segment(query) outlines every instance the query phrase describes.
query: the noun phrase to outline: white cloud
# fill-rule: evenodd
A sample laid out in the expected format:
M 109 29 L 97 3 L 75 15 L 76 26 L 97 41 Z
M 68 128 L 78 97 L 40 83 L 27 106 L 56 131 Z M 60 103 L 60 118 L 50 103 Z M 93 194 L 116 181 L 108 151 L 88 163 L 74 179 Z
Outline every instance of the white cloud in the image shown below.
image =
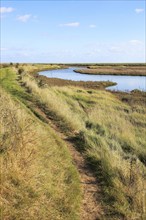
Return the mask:
M 94 60 L 102 59 L 102 61 L 106 62 L 106 60 L 108 61 L 112 60 L 118 62 L 126 62 L 126 60 L 131 62 L 132 60 L 135 61 L 141 60 L 143 63 L 143 61 L 145 57 L 145 51 L 144 42 L 136 40 L 130 40 L 132 41 L 122 42 L 108 43 L 104 43 L 100 42 L 91 44 L 84 45 L 85 51 L 88 58 L 92 58 L 92 62 Z
M 0 48 L 0 51 L 7 51 L 9 49 L 5 48 Z
M 108 50 L 109 52 L 116 53 L 120 53 L 124 52 L 122 47 L 118 46 L 111 46 Z
M 32 17 L 33 21 L 38 21 L 38 17 L 36 15 Z
M 33 16 L 30 14 L 27 14 L 19 16 L 18 15 L 17 20 L 18 20 L 22 22 L 26 22 Z
M 80 26 L 80 23 L 78 22 L 74 22 L 70 23 L 60 24 L 61 27 L 65 26 L 70 27 L 76 27 Z
M 142 8 L 136 8 L 135 11 L 137 14 L 144 12 L 144 9 Z
M 9 13 L 15 10 L 13 9 L 15 8 L 9 7 L 0 7 L 0 11 L 1 15 L 3 13 Z
M 96 25 L 92 24 L 88 26 L 91 28 L 96 28 Z
M 84 54 L 90 57 L 93 57 L 98 56 L 99 52 L 101 55 L 101 49 L 92 49 L 88 51 Z
M 129 43 L 133 45 L 138 45 L 142 44 L 142 42 L 138 40 L 130 40 Z

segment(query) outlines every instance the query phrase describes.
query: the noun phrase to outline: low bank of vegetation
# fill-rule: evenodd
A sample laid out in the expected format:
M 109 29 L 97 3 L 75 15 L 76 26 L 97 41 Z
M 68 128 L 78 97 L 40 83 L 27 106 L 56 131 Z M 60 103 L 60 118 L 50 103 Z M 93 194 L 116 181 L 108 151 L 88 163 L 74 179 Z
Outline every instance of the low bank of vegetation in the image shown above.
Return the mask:
M 100 65 L 89 66 L 85 69 L 78 69 L 74 70 L 75 72 L 83 74 L 101 75 L 121 75 L 138 76 L 146 76 L 146 65 L 124 65 L 120 64 L 122 65 L 105 65 L 106 66 Z
M 43 82 L 41 83 L 46 84 L 50 86 L 58 86 L 60 87 L 64 86 L 68 86 L 81 87 L 87 89 L 105 89 L 107 87 L 113 86 L 117 84 L 117 83 L 109 81 L 79 81 L 67 80 L 56 78 L 48 78 L 48 77 L 36 74 L 32 76 L 36 77 L 34 78 L 39 78 L 40 82 Z
M 33 96 L 29 94 L 21 88 L 17 82 L 18 78 L 15 71 L 10 68 L 1 69 L 0 76 L 0 125 L 0 145 L 1 175 L 0 181 L 1 189 L 1 195 L 0 199 L 1 203 L 1 211 L 0 215 L 3 220 L 22 219 L 22 220 L 29 219 L 33 220 L 40 219 L 51 219 L 58 220 L 79 219 L 79 212 L 81 197 L 79 178 L 77 171 L 73 164 L 68 150 L 64 143 L 47 124 L 42 123 L 27 107 L 25 103 L 33 101 Z

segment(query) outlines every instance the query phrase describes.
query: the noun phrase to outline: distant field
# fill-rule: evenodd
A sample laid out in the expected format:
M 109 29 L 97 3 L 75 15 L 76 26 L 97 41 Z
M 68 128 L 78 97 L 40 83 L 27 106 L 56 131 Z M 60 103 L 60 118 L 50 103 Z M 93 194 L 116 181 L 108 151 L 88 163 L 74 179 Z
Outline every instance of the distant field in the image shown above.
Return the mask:
M 115 65 L 99 66 L 95 65 L 93 66 L 87 66 L 87 68 L 85 69 L 78 69 L 74 70 L 75 72 L 83 74 L 101 75 L 122 75 L 139 76 L 146 76 L 146 66 L 144 65 L 135 65 L 131 66 L 127 65 Z

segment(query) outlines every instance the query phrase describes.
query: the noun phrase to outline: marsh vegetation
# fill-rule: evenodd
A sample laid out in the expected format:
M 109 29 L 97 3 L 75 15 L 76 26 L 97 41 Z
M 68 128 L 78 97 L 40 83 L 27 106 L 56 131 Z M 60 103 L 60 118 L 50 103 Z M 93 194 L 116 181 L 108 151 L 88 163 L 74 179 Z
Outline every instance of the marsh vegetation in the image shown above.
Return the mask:
M 74 71 L 83 74 L 103 75 L 120 75 L 137 76 L 146 76 L 146 65 L 143 64 L 139 65 L 125 65 L 127 64 L 112 65 L 108 64 L 110 65 L 101 65 L 87 66 L 87 68 L 81 69 L 77 69 Z
M 19 65 L 19 67 L 2 68 L 1 73 L 1 109 L 0 113 L 2 118 L 1 123 L 1 155 L 3 167 L 3 172 L 7 167 L 7 171 L 2 173 L 2 201 L 6 208 L 3 207 L 2 213 L 5 218 L 13 219 L 22 216 L 29 219 L 72 219 L 80 219 L 80 209 L 82 202 L 82 196 L 80 179 L 77 168 L 72 163 L 72 159 L 64 141 L 58 136 L 58 132 L 66 135 L 67 139 L 74 148 L 82 155 L 90 169 L 91 173 L 95 176 L 99 190 L 97 200 L 102 208 L 102 212 L 97 213 L 99 219 L 116 220 L 125 219 L 129 220 L 134 219 L 146 219 L 146 140 L 145 136 L 146 128 L 146 92 L 134 91 L 128 94 L 105 91 L 99 87 L 90 87 L 65 81 L 56 80 L 52 83 L 47 79 L 34 73 L 48 67 L 39 65 Z M 52 129 L 46 120 L 49 119 L 55 127 Z

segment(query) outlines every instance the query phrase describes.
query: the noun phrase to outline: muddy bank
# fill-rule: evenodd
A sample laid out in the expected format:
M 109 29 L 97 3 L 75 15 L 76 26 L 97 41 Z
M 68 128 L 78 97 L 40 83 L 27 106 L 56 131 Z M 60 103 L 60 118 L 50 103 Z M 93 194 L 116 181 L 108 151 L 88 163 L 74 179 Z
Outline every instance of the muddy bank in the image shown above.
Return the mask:
M 115 82 L 105 81 L 97 82 L 93 81 L 95 82 L 89 81 L 77 81 L 67 80 L 55 78 L 49 78 L 45 76 L 40 75 L 37 73 L 32 75 L 40 82 L 40 84 L 44 85 L 46 84 L 50 86 L 74 86 L 90 89 L 105 89 L 107 87 L 116 85 L 116 83 Z

